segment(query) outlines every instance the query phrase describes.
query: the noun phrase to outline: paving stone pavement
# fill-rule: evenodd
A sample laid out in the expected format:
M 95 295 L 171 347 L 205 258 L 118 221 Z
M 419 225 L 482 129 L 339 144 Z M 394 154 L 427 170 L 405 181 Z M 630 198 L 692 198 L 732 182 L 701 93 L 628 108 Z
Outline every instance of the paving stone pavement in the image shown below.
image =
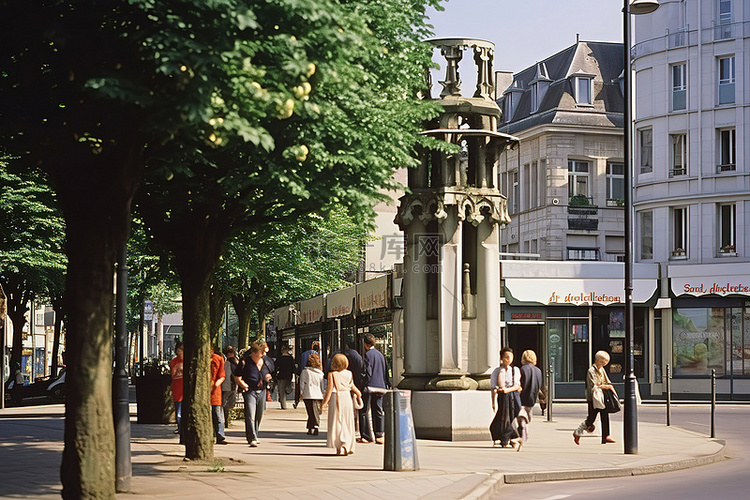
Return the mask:
M 682 429 L 658 424 L 639 423 L 638 455 L 624 455 L 622 443 L 622 413 L 612 417 L 612 435 L 619 443 L 601 445 L 598 431 L 583 437 L 579 447 L 573 443 L 572 432 L 585 415 L 585 405 L 580 404 L 581 418 L 560 417 L 549 423 L 537 412 L 531 424 L 529 440 L 518 453 L 511 449 L 492 448 L 490 441 L 452 442 L 417 440 L 419 471 L 383 471 L 384 445 L 357 444 L 353 456 L 337 456 L 325 446 L 325 414 L 320 436 L 308 436 L 305 432 L 306 415 L 303 408 L 280 410 L 277 403 L 269 403 L 260 430 L 260 447 L 250 448 L 245 442 L 243 421 L 236 421 L 227 430 L 228 445 L 215 446 L 215 463 L 185 462 L 173 425 L 143 425 L 135 423 L 135 404 L 131 405 L 131 446 L 133 474 L 130 492 L 118 494 L 117 499 L 140 498 L 169 499 L 173 498 L 284 499 L 371 499 L 380 498 L 419 499 L 495 498 L 506 483 L 623 476 L 663 472 L 702 465 L 725 459 L 724 442 Z M 62 404 L 0 410 L 0 498 L 60 498 L 59 470 L 64 426 Z

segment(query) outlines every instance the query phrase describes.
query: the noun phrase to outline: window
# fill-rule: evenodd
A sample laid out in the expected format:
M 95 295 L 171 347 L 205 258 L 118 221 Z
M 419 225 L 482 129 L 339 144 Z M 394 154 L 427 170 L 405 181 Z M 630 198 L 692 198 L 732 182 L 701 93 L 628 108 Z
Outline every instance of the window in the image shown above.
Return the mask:
M 715 38 L 719 40 L 730 38 L 732 37 L 732 26 L 731 26 L 733 18 L 732 11 L 732 0 L 718 0 L 718 22 L 715 31 Z
M 687 258 L 687 233 L 688 229 L 687 216 L 687 208 L 684 207 L 672 209 L 673 219 L 673 243 L 672 256 L 678 258 Z
M 541 99 L 539 93 L 539 87 L 537 83 L 532 84 L 530 89 L 531 91 L 531 112 L 533 113 L 537 111 L 539 107 Z
M 512 213 L 519 213 L 519 204 L 520 192 L 518 175 L 518 171 L 513 171 L 511 175 L 512 179 Z
M 676 134 L 670 135 L 671 149 L 671 169 L 669 172 L 669 177 L 684 175 L 687 173 L 687 134 Z
M 735 102 L 735 56 L 730 56 L 719 58 L 719 81 L 718 104 L 731 104 Z
M 625 182 L 624 173 L 624 165 L 620 163 L 607 163 L 606 182 L 606 186 L 607 206 L 621 206 L 622 202 L 624 199 Z
M 581 161 L 569 160 L 568 165 L 569 177 L 568 175 L 569 197 L 580 196 L 587 198 L 589 198 L 589 192 L 588 188 L 589 182 L 589 162 L 585 161 Z
M 574 83 L 575 97 L 577 104 L 592 104 L 592 78 L 587 76 L 585 77 L 580 76 L 575 78 L 574 79 Z
M 719 205 L 719 252 L 723 254 L 735 254 L 736 250 L 736 204 L 727 204 L 725 205 Z
M 599 261 L 599 249 L 593 248 L 567 248 L 568 260 L 589 261 Z
M 640 226 L 640 240 L 641 244 L 640 249 L 640 255 L 641 259 L 653 259 L 653 212 L 649 211 L 639 212 Z
M 648 173 L 652 172 L 652 129 L 643 129 L 638 132 L 639 136 L 640 154 L 639 158 L 640 166 L 640 173 Z
M 686 109 L 686 63 L 682 63 L 672 66 L 672 110 L 676 111 Z
M 732 129 L 719 130 L 719 164 L 717 168 L 717 172 L 732 171 L 736 169 L 736 131 L 733 127 Z

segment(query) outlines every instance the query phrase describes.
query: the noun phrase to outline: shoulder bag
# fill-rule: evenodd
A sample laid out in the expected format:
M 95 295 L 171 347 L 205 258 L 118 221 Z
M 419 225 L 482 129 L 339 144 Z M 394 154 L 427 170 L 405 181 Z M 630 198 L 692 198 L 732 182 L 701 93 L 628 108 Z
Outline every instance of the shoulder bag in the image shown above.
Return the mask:
M 603 390 L 604 405 L 605 405 L 604 410 L 608 413 L 615 413 L 619 412 L 621 408 L 618 396 L 613 390 Z

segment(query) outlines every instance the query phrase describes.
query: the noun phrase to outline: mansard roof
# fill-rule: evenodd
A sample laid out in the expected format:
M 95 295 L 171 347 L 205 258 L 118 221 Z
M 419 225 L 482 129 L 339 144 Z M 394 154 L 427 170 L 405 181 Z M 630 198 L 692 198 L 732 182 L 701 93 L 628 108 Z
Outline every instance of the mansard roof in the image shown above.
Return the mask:
M 512 117 L 504 116 L 499 128 L 505 133 L 516 134 L 535 126 L 546 124 L 561 124 L 610 128 L 622 128 L 624 101 L 621 89 L 621 81 L 623 70 L 623 45 L 619 43 L 579 41 L 575 44 L 515 74 L 512 85 L 497 102 L 505 114 L 504 101 L 509 90 L 514 87 L 524 90 Z M 574 94 L 574 79 L 577 75 L 591 77 L 593 81 L 592 105 L 577 105 Z M 531 85 L 538 80 L 545 68 L 549 86 L 536 111 L 531 111 Z

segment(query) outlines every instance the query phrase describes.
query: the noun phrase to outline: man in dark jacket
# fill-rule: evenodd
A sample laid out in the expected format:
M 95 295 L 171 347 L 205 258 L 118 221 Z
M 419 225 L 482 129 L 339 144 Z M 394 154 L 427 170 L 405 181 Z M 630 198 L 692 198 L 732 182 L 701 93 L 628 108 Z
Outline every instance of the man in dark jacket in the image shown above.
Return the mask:
M 521 404 L 522 408 L 518 415 L 519 435 L 525 443 L 528 438 L 528 426 L 532 416 L 532 411 L 537 401 L 538 394 L 542 386 L 542 371 L 536 366 L 537 360 L 536 353 L 532 350 L 527 350 L 522 353 L 520 372 L 521 372 Z
M 282 355 L 276 360 L 276 374 L 278 393 L 278 397 L 281 408 L 285 410 L 287 407 L 287 396 L 292 392 L 292 377 L 296 370 L 296 366 L 293 357 L 289 354 L 290 348 L 286 345 L 284 345 L 281 350 Z
M 359 442 L 375 442 L 383 445 L 384 425 L 384 413 L 382 403 L 382 399 L 387 390 L 385 357 L 375 347 L 375 337 L 369 333 L 364 335 L 365 356 L 364 354 L 365 374 L 363 398 L 364 406 L 360 413 L 359 425 L 361 438 Z M 368 417 L 371 410 L 372 416 L 372 430 Z
M 360 391 L 364 390 L 363 380 L 364 364 L 363 359 L 359 353 L 355 350 L 349 340 L 345 344 L 345 349 L 344 353 L 349 362 L 348 369 L 353 373 L 353 381 L 355 385 Z

